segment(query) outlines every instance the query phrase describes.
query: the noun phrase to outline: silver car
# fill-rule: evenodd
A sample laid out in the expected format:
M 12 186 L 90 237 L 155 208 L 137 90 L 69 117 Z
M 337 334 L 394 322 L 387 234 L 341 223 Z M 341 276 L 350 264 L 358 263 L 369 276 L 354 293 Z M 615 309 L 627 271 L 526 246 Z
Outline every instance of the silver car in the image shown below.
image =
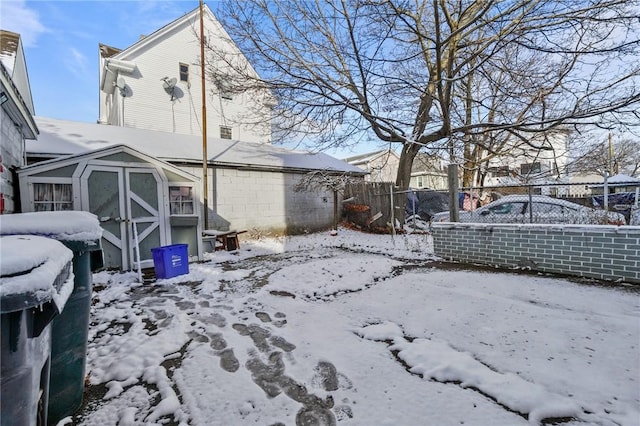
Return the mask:
M 473 211 L 459 211 L 459 222 L 502 223 L 537 223 L 560 224 L 596 224 L 625 225 L 625 219 L 623 214 L 594 209 L 564 200 L 541 195 L 532 195 L 530 199 L 529 195 L 508 195 Z M 437 213 L 433 216 L 432 222 L 444 222 L 449 221 L 449 211 Z
M 640 226 L 640 206 L 634 206 L 636 207 L 632 207 L 630 214 L 630 219 L 629 224 L 632 225 L 636 226 Z

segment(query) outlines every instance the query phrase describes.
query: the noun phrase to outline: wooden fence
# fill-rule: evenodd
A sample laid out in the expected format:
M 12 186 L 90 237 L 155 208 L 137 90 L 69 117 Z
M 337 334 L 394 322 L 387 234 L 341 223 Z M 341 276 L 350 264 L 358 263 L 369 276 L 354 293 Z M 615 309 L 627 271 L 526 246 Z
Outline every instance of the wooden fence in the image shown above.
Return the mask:
M 391 232 L 390 224 L 399 219 L 400 221 L 404 220 L 404 201 L 406 194 L 396 194 L 397 189 L 393 183 L 389 182 L 361 182 L 347 185 L 343 195 L 343 218 L 347 221 L 359 227 L 378 232 Z

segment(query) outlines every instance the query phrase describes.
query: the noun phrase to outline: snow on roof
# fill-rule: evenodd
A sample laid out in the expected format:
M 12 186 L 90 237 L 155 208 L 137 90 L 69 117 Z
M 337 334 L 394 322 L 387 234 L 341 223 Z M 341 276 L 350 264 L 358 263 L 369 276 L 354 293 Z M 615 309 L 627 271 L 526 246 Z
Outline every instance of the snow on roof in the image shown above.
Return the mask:
M 608 182 L 611 183 L 640 183 L 640 179 L 632 177 L 628 175 L 624 174 L 618 174 L 608 178 Z
M 73 258 L 73 253 L 58 241 L 38 236 L 24 235 L 22 236 L 4 236 L 0 238 L 0 297 L 2 301 L 2 312 L 11 312 L 39 305 L 53 300 L 60 312 L 74 289 L 72 272 L 64 276 L 64 271 Z M 59 276 L 65 281 L 61 284 L 58 280 Z
M 37 141 L 26 141 L 27 156 L 54 157 L 87 153 L 99 149 L 123 144 L 157 158 L 170 162 L 202 162 L 202 138 L 198 136 L 81 122 L 66 121 L 42 117 L 35 117 L 40 130 L 40 134 Z M 208 137 L 208 145 L 207 150 L 209 162 L 213 165 L 224 166 L 247 166 L 282 169 L 331 170 L 339 172 L 364 173 L 361 169 L 323 153 L 314 153 L 287 149 L 267 144 L 261 144 Z
M 624 174 L 619 174 L 611 176 L 607 180 L 607 186 L 628 187 L 632 187 L 640 185 L 640 179 L 632 177 L 628 175 Z M 591 184 L 591 188 L 600 188 L 604 187 L 604 183 L 600 183 L 592 185 Z
M 57 211 L 55 212 L 37 212 L 6 215 L 0 216 L 0 235 L 36 235 L 48 237 L 61 241 L 90 241 L 99 240 L 102 235 L 102 229 L 96 216 L 92 213 L 81 211 Z

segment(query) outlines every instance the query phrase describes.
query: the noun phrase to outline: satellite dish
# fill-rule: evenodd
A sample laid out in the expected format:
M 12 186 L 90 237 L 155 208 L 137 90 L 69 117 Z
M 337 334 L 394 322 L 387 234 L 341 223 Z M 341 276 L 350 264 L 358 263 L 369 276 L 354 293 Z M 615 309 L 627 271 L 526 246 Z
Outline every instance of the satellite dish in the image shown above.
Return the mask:
M 127 96 L 126 83 L 124 79 L 125 78 L 119 77 L 116 84 L 115 82 L 114 85 L 119 89 L 121 97 L 125 97 Z
M 163 80 L 164 81 L 163 86 L 165 90 L 172 90 L 175 86 L 177 82 L 177 80 L 176 78 L 172 78 L 164 77 Z
M 173 101 L 175 97 L 175 87 L 177 82 L 177 78 L 171 78 L 165 77 L 160 80 L 164 81 L 163 86 L 165 92 L 171 96 L 171 101 Z

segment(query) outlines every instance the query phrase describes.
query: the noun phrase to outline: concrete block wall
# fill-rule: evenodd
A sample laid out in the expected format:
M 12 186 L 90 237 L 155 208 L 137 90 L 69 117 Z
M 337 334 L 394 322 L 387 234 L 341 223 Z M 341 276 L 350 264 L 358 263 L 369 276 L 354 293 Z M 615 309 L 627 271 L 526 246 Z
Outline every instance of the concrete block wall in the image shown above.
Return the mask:
M 431 225 L 435 254 L 445 259 L 463 262 L 484 264 L 511 268 L 520 267 L 542 272 L 566 274 L 575 276 L 609 280 L 622 280 L 627 282 L 640 284 L 640 227 L 632 226 L 570 225 L 435 223 Z
M 218 168 L 215 172 L 215 193 L 216 217 L 210 223 L 221 229 L 225 223 L 215 223 L 228 221 L 231 229 L 254 229 L 266 232 L 286 233 L 298 233 L 330 228 L 333 222 L 333 194 L 328 191 L 320 193 L 316 192 L 295 192 L 294 187 L 303 176 L 303 174 Z

